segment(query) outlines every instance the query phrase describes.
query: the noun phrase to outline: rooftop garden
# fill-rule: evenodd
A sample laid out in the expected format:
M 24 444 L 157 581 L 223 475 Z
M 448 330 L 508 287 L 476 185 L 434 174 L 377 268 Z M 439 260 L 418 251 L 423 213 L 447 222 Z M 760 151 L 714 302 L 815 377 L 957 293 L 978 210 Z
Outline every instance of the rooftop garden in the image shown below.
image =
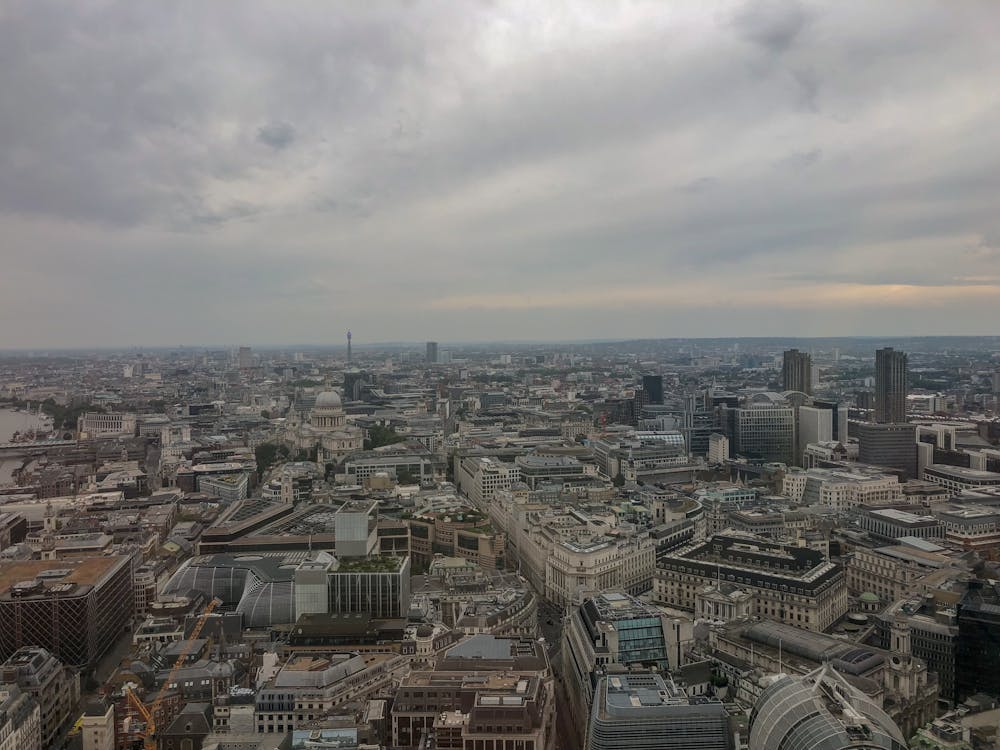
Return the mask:
M 399 568 L 401 564 L 401 558 L 389 556 L 349 559 L 341 559 L 339 562 L 338 572 L 353 573 L 371 573 L 396 572 Z

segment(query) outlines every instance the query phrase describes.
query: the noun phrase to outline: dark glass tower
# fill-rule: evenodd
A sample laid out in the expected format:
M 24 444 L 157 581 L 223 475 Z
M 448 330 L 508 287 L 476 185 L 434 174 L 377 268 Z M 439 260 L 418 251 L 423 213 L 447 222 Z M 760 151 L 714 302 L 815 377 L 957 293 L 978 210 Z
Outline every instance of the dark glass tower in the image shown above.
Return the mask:
M 876 350 L 875 403 L 875 422 L 884 424 L 906 422 L 906 400 L 908 391 L 907 376 L 908 359 L 906 353 L 895 351 L 892 347 Z
M 796 349 L 784 351 L 783 357 L 782 378 L 782 386 L 784 391 L 798 391 L 808 394 L 812 394 L 812 364 L 811 355 Z

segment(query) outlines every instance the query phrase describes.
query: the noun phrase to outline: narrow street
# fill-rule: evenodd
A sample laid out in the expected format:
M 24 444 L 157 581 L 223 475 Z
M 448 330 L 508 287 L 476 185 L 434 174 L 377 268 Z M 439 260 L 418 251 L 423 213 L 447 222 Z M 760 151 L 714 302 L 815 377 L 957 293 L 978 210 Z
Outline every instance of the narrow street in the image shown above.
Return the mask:
M 579 741 L 581 722 L 585 724 L 588 717 L 580 717 L 572 715 L 571 705 L 566 692 L 566 686 L 562 673 L 561 653 L 563 621 L 564 613 L 562 609 L 546 601 L 539 595 L 538 615 L 539 619 L 539 630 L 547 645 L 548 655 L 554 678 L 556 717 L 556 750 L 583 750 Z

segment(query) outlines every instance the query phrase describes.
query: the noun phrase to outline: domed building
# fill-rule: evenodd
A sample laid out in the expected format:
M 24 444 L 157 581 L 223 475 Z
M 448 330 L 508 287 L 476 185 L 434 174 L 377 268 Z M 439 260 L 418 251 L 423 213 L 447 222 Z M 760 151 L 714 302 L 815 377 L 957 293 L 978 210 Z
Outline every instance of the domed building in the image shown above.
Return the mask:
M 362 429 L 347 423 L 340 394 L 330 390 L 319 393 L 306 423 L 301 423 L 294 417 L 288 428 L 285 439 L 294 449 L 310 452 L 315 449 L 317 454 L 316 461 L 321 464 L 338 462 L 348 455 L 363 449 L 364 433 Z
M 763 691 L 751 713 L 749 750 L 870 750 L 877 747 L 886 750 L 906 750 L 907 744 L 901 731 L 884 710 L 849 682 L 828 663 L 800 678 L 782 675 Z

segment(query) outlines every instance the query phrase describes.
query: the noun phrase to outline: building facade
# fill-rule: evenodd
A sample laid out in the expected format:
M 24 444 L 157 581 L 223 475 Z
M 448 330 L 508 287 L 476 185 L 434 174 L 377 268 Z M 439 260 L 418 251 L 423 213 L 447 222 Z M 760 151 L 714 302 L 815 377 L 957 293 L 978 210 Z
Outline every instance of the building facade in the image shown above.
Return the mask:
M 0 657 L 7 658 L 24 645 L 46 648 L 70 667 L 91 668 L 117 640 L 132 616 L 134 598 L 132 558 L 125 556 L 109 556 L 77 560 L 27 561 L 11 563 L 6 572 L 10 584 L 0 592 Z
M 632 674 L 602 677 L 597 686 L 590 721 L 586 747 L 591 750 L 733 750 L 735 732 L 730 725 L 729 715 L 721 702 L 703 697 L 689 698 L 671 681 L 657 674 Z
M 859 445 L 858 460 L 863 463 L 896 469 L 902 473 L 904 479 L 918 479 L 917 447 L 916 442 L 916 425 L 904 423 L 862 423 L 857 425 Z
M 717 534 L 706 541 L 689 545 L 661 557 L 658 562 L 653 592 L 653 603 L 696 612 L 698 591 L 711 584 L 730 583 L 753 594 L 753 614 L 807 630 L 822 631 L 841 618 L 849 610 L 844 570 L 815 550 L 734 534 Z
M 908 389 L 908 358 L 906 354 L 889 347 L 876 351 L 875 373 L 875 422 L 882 424 L 904 423 L 906 419 L 906 408 Z
M 794 349 L 783 352 L 782 373 L 782 386 L 784 391 L 795 391 L 807 394 L 812 394 L 812 359 L 810 354 Z

